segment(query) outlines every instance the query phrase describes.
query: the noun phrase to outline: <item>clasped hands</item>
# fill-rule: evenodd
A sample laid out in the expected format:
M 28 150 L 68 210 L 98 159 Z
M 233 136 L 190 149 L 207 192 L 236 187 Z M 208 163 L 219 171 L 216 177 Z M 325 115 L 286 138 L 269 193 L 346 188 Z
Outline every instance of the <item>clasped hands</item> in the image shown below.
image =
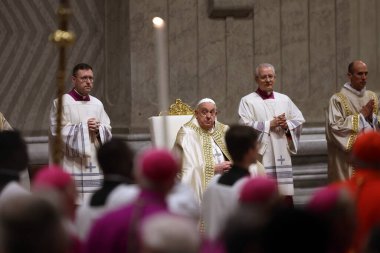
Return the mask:
M 285 130 L 289 129 L 286 121 L 285 113 L 284 113 L 278 116 L 273 117 L 273 120 L 270 121 L 270 129 L 272 130 L 278 127 L 280 127 Z
M 96 135 L 99 131 L 100 122 L 95 118 L 89 118 L 87 122 L 89 131 L 95 133 Z
M 366 105 L 364 105 L 360 111 L 360 112 L 364 117 L 366 119 L 371 121 L 372 120 L 372 116 L 375 104 L 375 103 L 374 99 L 372 99 L 368 101 Z

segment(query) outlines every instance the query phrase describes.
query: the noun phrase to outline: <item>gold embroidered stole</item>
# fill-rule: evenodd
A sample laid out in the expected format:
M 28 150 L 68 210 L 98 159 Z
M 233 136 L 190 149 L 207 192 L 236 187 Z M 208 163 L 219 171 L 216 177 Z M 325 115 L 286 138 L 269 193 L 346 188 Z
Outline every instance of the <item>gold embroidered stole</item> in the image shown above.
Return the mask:
M 192 128 L 198 135 L 200 137 L 202 146 L 202 151 L 205 164 L 204 171 L 204 175 L 202 184 L 202 188 L 205 189 L 211 179 L 214 175 L 214 167 L 215 163 L 213 158 L 212 141 L 213 139 L 227 159 L 231 161 L 231 158 L 226 147 L 224 140 L 224 129 L 225 125 L 218 122 L 215 123 L 215 130 L 211 133 L 197 126 L 191 121 L 184 125 L 184 126 Z
M 349 105 L 348 98 L 341 92 L 340 92 L 336 94 L 342 103 L 344 111 L 346 117 L 353 115 L 352 124 L 352 130 L 355 132 L 349 136 L 348 141 L 346 145 L 346 151 L 350 151 L 359 131 L 359 115 L 358 113 L 354 114 Z

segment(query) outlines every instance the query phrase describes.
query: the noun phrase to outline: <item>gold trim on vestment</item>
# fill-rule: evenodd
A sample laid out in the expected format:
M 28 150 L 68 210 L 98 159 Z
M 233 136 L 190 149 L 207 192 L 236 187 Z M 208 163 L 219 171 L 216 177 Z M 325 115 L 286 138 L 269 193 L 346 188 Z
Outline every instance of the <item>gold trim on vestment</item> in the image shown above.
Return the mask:
M 353 113 L 350 109 L 349 107 L 347 97 L 342 93 L 340 92 L 336 94 L 339 99 L 340 99 L 342 103 L 344 108 L 343 108 L 345 111 L 346 116 L 352 115 Z
M 183 125 L 191 128 L 201 137 L 202 143 L 202 151 L 205 162 L 204 177 L 202 181 L 202 188 L 205 189 L 211 179 L 214 175 L 214 168 L 215 162 L 214 162 L 212 146 L 211 137 L 219 147 L 228 160 L 232 161 L 230 155 L 228 152 L 224 142 L 224 134 L 223 130 L 225 125 L 218 122 L 215 123 L 215 130 L 211 133 L 197 126 L 191 121 Z
M 353 131 L 357 133 L 359 132 L 359 116 L 360 118 L 359 114 L 355 114 L 354 116 L 353 114 L 352 126 L 353 124 Z
M 352 148 L 354 141 L 356 140 L 357 134 L 359 131 L 359 114 L 355 114 L 354 116 L 349 106 L 349 105 L 347 97 L 342 93 L 340 92 L 336 94 L 339 99 L 341 100 L 343 107 L 343 108 L 345 111 L 346 117 L 351 115 L 353 116 L 352 121 L 352 130 L 356 133 L 350 135 L 346 146 L 346 151 L 350 151 Z
M 350 151 L 352 148 L 353 144 L 355 141 L 356 140 L 357 134 L 354 134 L 350 135 L 350 136 L 347 143 L 346 150 L 346 151 Z

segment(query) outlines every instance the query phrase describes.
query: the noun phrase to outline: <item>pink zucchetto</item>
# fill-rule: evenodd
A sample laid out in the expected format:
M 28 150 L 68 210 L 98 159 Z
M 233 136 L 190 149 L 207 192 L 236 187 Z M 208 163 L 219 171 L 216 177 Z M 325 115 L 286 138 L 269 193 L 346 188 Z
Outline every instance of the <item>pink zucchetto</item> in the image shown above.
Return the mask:
M 335 187 L 326 187 L 316 191 L 312 197 L 307 205 L 307 209 L 316 213 L 325 213 L 331 211 L 336 206 L 339 199 L 340 193 L 340 189 Z
M 149 181 L 153 183 L 159 183 L 174 180 L 174 179 L 179 171 L 179 166 L 176 160 L 172 154 L 168 150 L 160 149 L 150 149 L 143 152 L 139 157 L 137 162 L 138 166 L 138 170 L 139 170 L 142 177 Z
M 35 176 L 33 180 L 33 187 L 37 189 L 46 188 L 63 189 L 73 182 L 73 180 L 69 174 L 63 170 L 64 169 L 59 166 L 53 165 L 49 166 L 46 166 L 40 169 Z
M 264 203 L 272 199 L 273 197 L 278 196 L 278 189 L 276 181 L 270 178 L 264 177 L 255 177 L 248 180 L 243 186 L 240 192 L 240 197 L 239 199 L 240 203 L 253 203 L 251 204 L 258 203 L 256 204 Z

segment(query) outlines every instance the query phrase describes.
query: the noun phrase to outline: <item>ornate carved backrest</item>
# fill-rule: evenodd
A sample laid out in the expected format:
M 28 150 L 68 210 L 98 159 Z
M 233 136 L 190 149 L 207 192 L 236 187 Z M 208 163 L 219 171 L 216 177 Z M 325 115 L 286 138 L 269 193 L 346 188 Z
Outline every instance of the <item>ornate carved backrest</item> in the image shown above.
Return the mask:
M 160 116 L 166 115 L 192 115 L 194 114 L 194 110 L 187 104 L 181 101 L 183 100 L 179 99 L 176 99 L 174 103 L 170 105 L 168 114 L 166 113 L 168 112 L 160 112 Z
M 194 114 L 194 110 L 188 105 L 187 104 L 182 102 L 181 99 L 176 99 L 174 104 L 171 105 L 169 109 L 169 115 L 192 115 Z

